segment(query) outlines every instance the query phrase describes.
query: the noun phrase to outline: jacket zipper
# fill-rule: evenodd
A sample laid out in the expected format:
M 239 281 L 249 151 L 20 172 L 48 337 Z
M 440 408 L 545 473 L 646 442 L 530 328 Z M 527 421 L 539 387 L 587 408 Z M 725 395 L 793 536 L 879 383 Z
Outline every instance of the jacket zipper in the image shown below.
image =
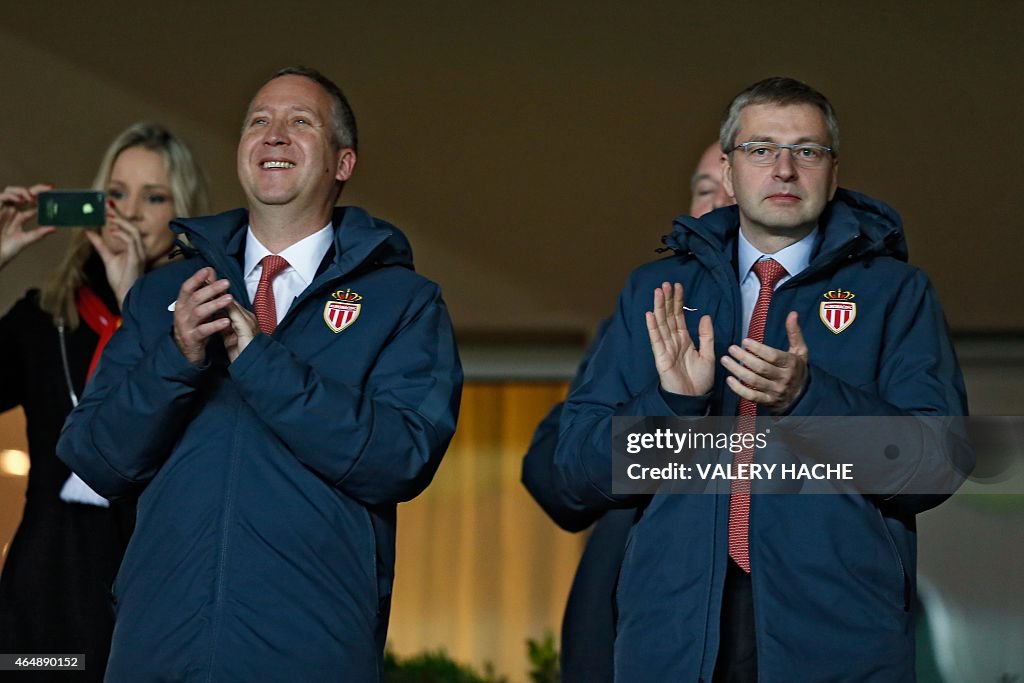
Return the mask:
M 857 240 L 856 236 L 852 237 L 835 250 L 835 256 L 827 260 L 824 264 L 813 267 L 811 263 L 803 270 L 792 277 L 777 288 L 776 291 L 800 284 L 816 275 L 827 265 L 842 264 L 844 261 L 848 263 L 854 256 L 850 249 Z
M 701 656 L 698 671 L 702 672 L 704 669 L 707 651 L 707 645 L 710 617 L 713 602 L 714 580 L 709 581 L 706 600 L 705 620 L 703 637 L 701 647 Z M 717 547 L 716 539 L 718 535 L 718 527 L 720 512 L 720 506 L 717 501 L 713 512 L 715 518 L 711 527 L 711 548 Z M 704 678 L 700 677 L 697 683 L 704 683 Z M 721 600 L 719 603 L 719 613 L 721 613 Z M 724 573 L 723 575 L 723 592 L 724 590 Z M 719 649 L 721 646 L 721 642 L 719 642 Z M 728 563 L 728 556 L 725 562 Z
M 238 417 L 237 412 L 241 410 L 240 404 L 236 409 L 236 416 L 234 422 L 236 429 L 233 435 L 227 486 L 224 499 L 224 513 L 221 521 L 220 538 L 220 546 L 218 555 L 216 579 L 213 607 L 214 611 L 212 629 L 211 648 L 206 679 L 207 683 L 214 683 L 213 675 L 215 660 L 218 653 L 218 643 L 222 625 L 227 562 L 229 547 L 229 533 L 237 491 L 237 480 L 240 463 L 239 448 L 237 434 Z
M 330 279 L 322 283 L 314 289 L 310 290 L 308 287 L 295 298 L 289 307 L 285 315 L 278 324 L 271 336 L 276 337 L 281 329 L 289 324 L 298 314 L 297 310 L 310 299 L 318 295 L 327 290 L 333 289 L 342 280 L 344 276 L 332 276 Z

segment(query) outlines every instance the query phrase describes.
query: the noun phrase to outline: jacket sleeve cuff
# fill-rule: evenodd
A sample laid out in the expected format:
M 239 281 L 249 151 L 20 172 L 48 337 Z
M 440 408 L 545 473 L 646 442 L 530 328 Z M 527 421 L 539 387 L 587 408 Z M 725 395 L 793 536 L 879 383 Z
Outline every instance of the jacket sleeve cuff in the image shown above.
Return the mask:
M 257 364 L 259 358 L 265 353 L 272 341 L 270 337 L 264 334 L 257 334 L 228 367 L 229 374 L 237 379 L 243 378 L 252 367 Z
M 710 393 L 696 396 L 682 395 L 669 392 L 663 389 L 659 382 L 657 390 L 660 397 L 664 403 L 674 415 L 690 417 L 695 416 L 703 416 L 707 414 L 710 400 Z
M 195 387 L 199 385 L 205 369 L 210 367 L 209 361 L 200 367 L 193 364 L 186 358 L 178 347 L 173 337 L 172 330 L 159 345 L 156 350 L 153 367 L 159 368 L 158 373 L 163 379 L 180 382 L 188 386 Z
M 620 405 L 614 412 L 614 416 L 681 417 L 697 417 L 706 415 L 710 404 L 710 393 L 699 396 L 688 396 L 675 394 L 662 390 L 660 380 L 656 377 L 651 383 L 630 400 Z

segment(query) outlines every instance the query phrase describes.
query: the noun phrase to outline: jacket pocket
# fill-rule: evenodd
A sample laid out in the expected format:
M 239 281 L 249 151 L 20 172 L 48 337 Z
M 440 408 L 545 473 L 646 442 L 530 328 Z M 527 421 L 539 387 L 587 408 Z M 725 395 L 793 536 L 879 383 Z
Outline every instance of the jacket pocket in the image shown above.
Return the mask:
M 635 526 L 629 530 L 625 544 L 622 559 L 616 572 L 614 584 L 613 600 L 611 601 L 612 613 L 612 621 L 613 633 L 617 634 L 618 630 L 617 626 L 619 619 L 619 614 L 620 610 L 619 606 L 624 583 L 624 574 L 627 570 L 627 566 L 630 561 L 634 545 L 635 531 Z
M 376 534 L 372 519 L 372 513 L 366 508 L 361 506 L 362 515 L 368 535 L 368 554 L 367 558 L 370 578 L 372 583 L 370 595 L 374 596 L 372 617 L 376 618 L 385 606 L 383 598 L 388 596 L 382 596 L 380 582 L 378 563 L 377 541 Z
M 878 506 L 873 504 L 877 513 L 883 536 L 888 544 L 893 557 L 894 565 L 898 573 L 899 584 L 901 593 L 896 596 L 901 604 L 902 608 L 905 612 L 909 612 L 911 605 L 911 581 L 904 562 L 893 537 L 886 522 L 885 517 L 881 510 Z

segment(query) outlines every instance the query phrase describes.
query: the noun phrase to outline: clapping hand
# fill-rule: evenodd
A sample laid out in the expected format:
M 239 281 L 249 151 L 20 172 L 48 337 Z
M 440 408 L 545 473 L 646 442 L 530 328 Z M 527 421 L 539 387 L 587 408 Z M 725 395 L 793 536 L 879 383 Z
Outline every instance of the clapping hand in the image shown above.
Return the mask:
M 662 388 L 669 393 L 692 396 L 700 396 L 710 391 L 714 384 L 715 368 L 714 330 L 710 316 L 704 314 L 698 323 L 699 349 L 693 342 L 688 332 L 683 312 L 683 286 L 677 282 L 673 287 L 667 281 L 654 291 L 654 311 L 645 313 L 651 346 Z
M 230 362 L 234 362 L 237 357 L 260 331 L 257 319 L 253 313 L 239 305 L 236 300 L 226 310 L 231 325 L 220 332 L 224 339 L 224 345 Z
M 206 361 L 206 348 L 209 338 L 230 328 L 231 323 L 225 312 L 234 300 L 228 291 L 231 283 L 226 279 L 218 279 L 215 270 L 209 266 L 200 269 L 182 284 L 174 307 L 173 326 L 174 340 L 184 356 L 195 366 L 202 366 Z
M 797 312 L 790 312 L 786 320 L 789 349 L 785 351 L 771 347 L 748 338 L 743 340 L 740 346 L 734 345 L 729 348 L 729 355 L 722 358 L 722 365 L 732 374 L 726 381 L 730 388 L 740 397 L 764 406 L 774 413 L 782 413 L 788 410 L 803 392 L 808 376 L 808 349 L 799 326 Z

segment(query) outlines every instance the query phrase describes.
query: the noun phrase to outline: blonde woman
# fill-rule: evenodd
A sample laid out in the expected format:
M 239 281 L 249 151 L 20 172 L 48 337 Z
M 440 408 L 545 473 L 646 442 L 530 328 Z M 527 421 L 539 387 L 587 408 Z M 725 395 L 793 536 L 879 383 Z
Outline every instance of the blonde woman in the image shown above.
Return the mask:
M 106 344 L 120 323 L 120 308 L 129 289 L 144 272 L 168 261 L 175 240 L 168 223 L 175 217 L 207 212 L 205 180 L 186 144 L 159 124 L 138 122 L 114 139 L 100 165 L 94 187 L 108 192 L 107 223 L 97 230 L 81 229 L 72 238 L 67 253 L 42 291 L 31 290 L 0 321 L 0 412 L 20 405 L 26 413 L 31 466 L 23 516 L 0 575 L 0 653 L 85 653 L 85 680 L 102 681 L 114 619 L 109 591 L 134 523 L 134 504 L 110 503 L 94 493 L 55 457 L 55 445 L 65 417 L 75 405 Z M 0 270 L 27 247 L 54 232 L 54 228 L 22 228 L 35 215 L 36 195 L 49 186 L 7 187 L 0 196 Z M 33 681 L 43 681 L 45 674 L 35 671 Z

